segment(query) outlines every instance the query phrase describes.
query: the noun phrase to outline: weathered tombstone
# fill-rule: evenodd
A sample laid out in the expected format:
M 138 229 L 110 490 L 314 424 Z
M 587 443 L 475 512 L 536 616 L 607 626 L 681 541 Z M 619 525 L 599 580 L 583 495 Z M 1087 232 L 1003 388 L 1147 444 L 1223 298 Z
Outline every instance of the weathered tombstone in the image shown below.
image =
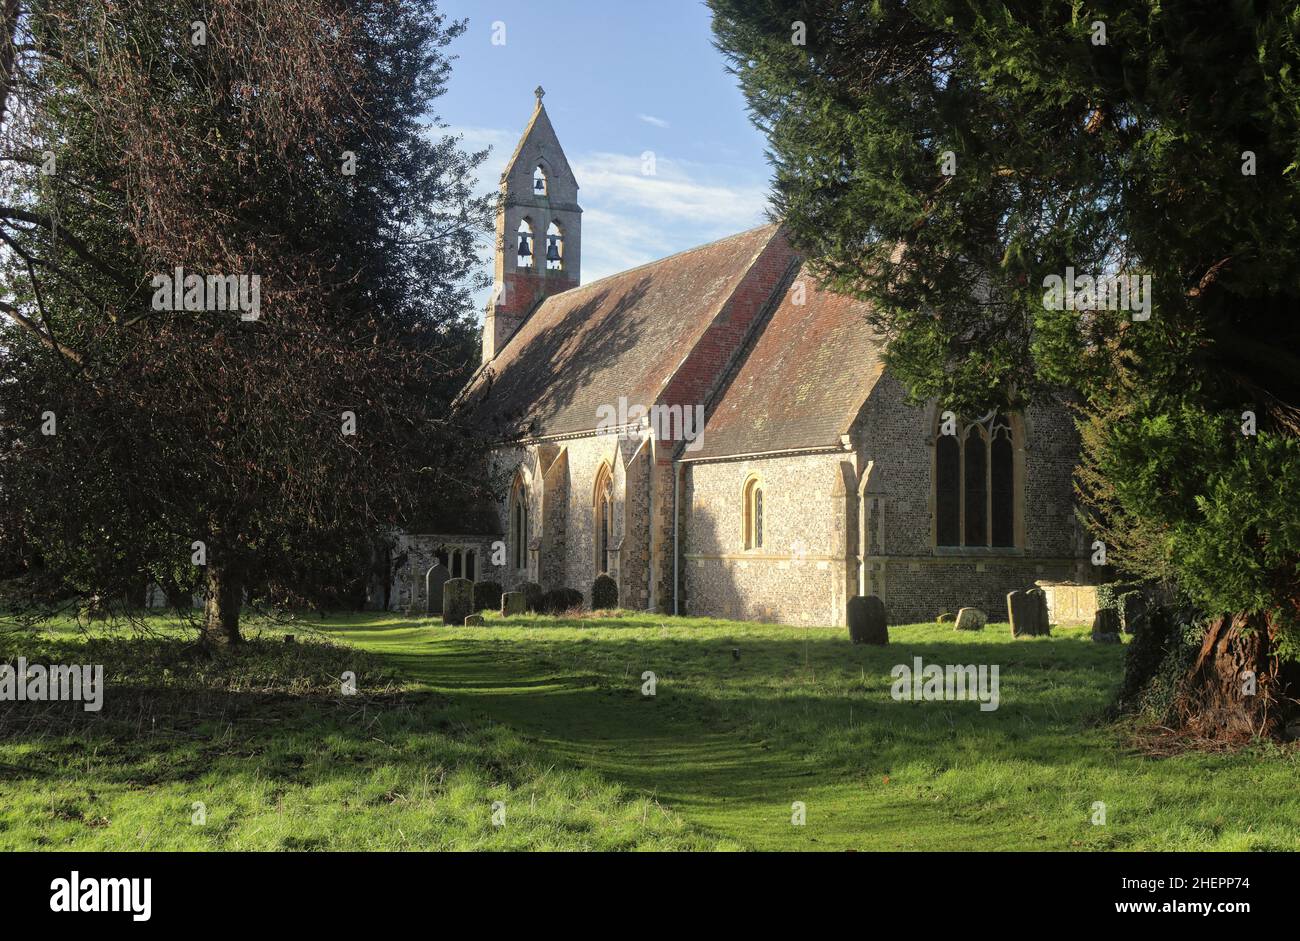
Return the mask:
M 1134 634 L 1148 615 L 1148 607 L 1145 594 L 1140 589 L 1120 594 L 1117 601 L 1122 630 L 1129 634 Z
M 1012 637 L 1047 635 L 1049 631 L 1046 616 L 1045 595 L 1038 589 L 1032 590 L 1015 590 L 1007 594 L 1007 607 Z
M 955 619 L 955 615 L 950 612 L 944 612 L 939 614 L 935 622 L 939 624 L 953 623 Z
M 484 617 L 480 614 L 470 614 L 464 618 L 464 626 L 482 626 L 486 623 Z
M 1101 643 L 1120 643 L 1120 625 L 1119 612 L 1113 608 L 1101 608 L 1095 614 L 1092 629 L 1092 640 Z
M 883 602 L 878 596 L 854 596 L 848 600 L 847 615 L 850 638 L 854 644 L 884 645 L 888 643 L 888 633 L 886 619 L 886 610 Z
M 1039 608 L 1039 615 L 1042 635 L 1050 635 L 1050 619 L 1047 594 L 1042 588 L 1035 587 L 1029 590 L 1028 594 L 1036 600 Z
M 958 610 L 954 629 L 974 631 L 982 630 L 987 623 L 988 618 L 986 613 L 979 609 L 971 607 L 964 607 Z
M 524 593 L 521 591 L 510 591 L 502 594 L 501 601 L 501 612 L 502 616 L 523 615 L 526 611 L 526 602 Z
M 445 624 L 462 625 L 466 617 L 473 613 L 473 582 L 468 579 L 460 578 L 447 579 L 443 586 L 442 605 L 442 616 Z
M 426 585 L 426 615 L 433 615 L 439 613 L 443 595 L 443 589 L 450 576 L 447 568 L 438 561 L 427 572 L 425 577 Z

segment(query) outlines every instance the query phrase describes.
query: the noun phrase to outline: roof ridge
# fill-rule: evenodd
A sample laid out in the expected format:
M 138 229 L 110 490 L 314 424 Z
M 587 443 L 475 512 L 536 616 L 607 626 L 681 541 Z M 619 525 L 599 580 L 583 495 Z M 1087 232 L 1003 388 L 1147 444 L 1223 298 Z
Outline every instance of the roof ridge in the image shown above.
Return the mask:
M 769 222 L 759 226 L 686 249 L 671 254 L 606 276 L 553 295 L 549 295 L 543 300 L 549 300 L 556 297 L 571 296 L 576 293 L 601 284 L 606 281 L 667 262 L 680 257 L 720 245 L 727 242 L 749 236 L 765 229 L 779 229 L 780 223 Z

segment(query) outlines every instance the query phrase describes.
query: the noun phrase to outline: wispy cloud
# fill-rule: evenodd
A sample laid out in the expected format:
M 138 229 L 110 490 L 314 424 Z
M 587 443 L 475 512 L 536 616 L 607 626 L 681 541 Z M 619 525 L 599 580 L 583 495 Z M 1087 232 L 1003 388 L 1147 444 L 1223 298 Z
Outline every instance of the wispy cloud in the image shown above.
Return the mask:
M 638 118 L 643 122 L 659 128 L 669 128 L 670 124 L 667 120 L 647 114 L 638 114 Z

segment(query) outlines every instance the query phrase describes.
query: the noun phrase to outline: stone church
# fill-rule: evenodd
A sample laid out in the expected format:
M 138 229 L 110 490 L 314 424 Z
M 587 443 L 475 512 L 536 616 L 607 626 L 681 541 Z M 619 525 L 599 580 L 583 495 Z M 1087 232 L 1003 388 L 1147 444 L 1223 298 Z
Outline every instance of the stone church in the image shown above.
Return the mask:
M 865 303 L 821 289 L 778 225 L 766 225 L 583 285 L 580 190 L 538 92 L 531 119 L 500 180 L 503 198 L 496 223 L 495 293 L 485 312 L 481 367 L 461 398 L 466 414 L 499 444 L 491 458 L 503 491 L 498 505 L 438 523 L 439 531 L 403 534 L 390 607 L 422 612 L 447 575 L 499 581 L 509 591 L 528 581 L 589 592 L 597 573 L 612 575 L 624 608 L 796 624 L 843 625 L 850 596 L 871 593 L 884 599 L 891 623 L 919 622 L 970 604 L 1002 619 L 1008 590 L 1083 576 L 1086 542 L 1074 516 L 1071 478 L 1079 446 L 1068 414 L 1054 406 L 961 419 L 944 429 L 939 406 L 906 405 L 903 388 L 883 369 L 880 342 L 867 327 Z

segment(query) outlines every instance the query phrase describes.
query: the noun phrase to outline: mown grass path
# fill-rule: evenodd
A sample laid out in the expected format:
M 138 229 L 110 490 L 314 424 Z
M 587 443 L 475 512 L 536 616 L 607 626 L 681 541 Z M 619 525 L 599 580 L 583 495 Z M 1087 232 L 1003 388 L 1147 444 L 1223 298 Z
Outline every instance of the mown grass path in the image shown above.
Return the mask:
M 629 614 L 619 618 L 493 620 L 484 628 L 447 628 L 438 623 L 373 615 L 331 619 L 322 629 L 377 654 L 402 674 L 448 696 L 480 717 L 516 729 L 558 763 L 590 770 L 646 796 L 725 841 L 756 849 L 1300 849 L 1300 792 L 1295 787 L 1296 751 L 1264 746 L 1232 754 L 1152 759 L 1125 749 L 1115 729 L 1094 723 L 1121 676 L 1122 649 L 1092 644 L 1083 630 L 1056 630 L 1056 637 L 1010 640 L 1003 624 L 969 636 L 935 624 L 894 628 L 888 648 L 853 647 L 840 631 Z M 890 669 L 917 656 L 928 664 L 999 664 L 1001 701 L 997 711 L 981 712 L 975 702 L 895 702 L 890 696 Z M 650 669 L 659 677 L 655 697 L 641 695 L 642 673 Z M 806 826 L 790 823 L 795 800 L 806 806 Z M 1093 824 L 1098 801 L 1106 804 L 1106 824 Z

